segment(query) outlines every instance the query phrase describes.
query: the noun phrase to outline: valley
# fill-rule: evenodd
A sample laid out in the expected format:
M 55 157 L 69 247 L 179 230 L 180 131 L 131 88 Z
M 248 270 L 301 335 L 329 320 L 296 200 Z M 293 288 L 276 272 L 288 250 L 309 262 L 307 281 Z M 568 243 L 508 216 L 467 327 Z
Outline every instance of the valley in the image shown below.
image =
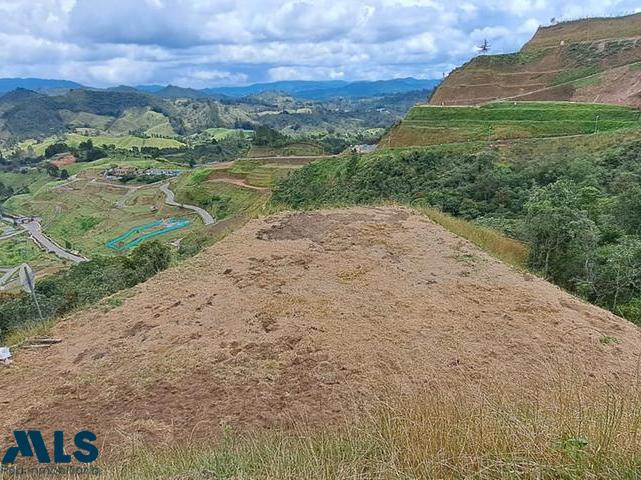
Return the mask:
M 213 88 L 147 85 L 92 88 L 71 81 L 0 79 L 0 84 L 0 169 L 0 271 L 28 263 L 35 271 L 35 287 L 19 289 L 19 279 L 0 288 L 0 345 L 8 346 L 12 361 L 0 363 L 0 377 L 6 388 L 0 400 L 0 428 L 6 433 L 22 427 L 45 432 L 90 429 L 100 440 L 102 479 L 308 479 L 559 479 L 632 480 L 641 472 L 639 364 L 641 340 L 641 13 L 624 16 L 548 22 L 517 53 L 490 54 L 487 39 L 476 56 L 439 81 L 399 78 L 383 81 L 288 81 Z

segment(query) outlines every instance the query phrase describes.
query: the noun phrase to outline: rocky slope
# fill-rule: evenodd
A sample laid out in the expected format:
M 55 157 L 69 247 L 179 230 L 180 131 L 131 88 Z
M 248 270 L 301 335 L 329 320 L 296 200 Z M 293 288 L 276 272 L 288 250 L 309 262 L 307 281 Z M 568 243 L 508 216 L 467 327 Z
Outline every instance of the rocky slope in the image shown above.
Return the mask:
M 498 99 L 594 102 L 641 106 L 641 13 L 624 17 L 580 20 L 539 28 L 534 37 L 518 53 L 502 55 L 480 55 L 451 73 L 432 96 L 430 103 L 437 105 L 479 104 Z

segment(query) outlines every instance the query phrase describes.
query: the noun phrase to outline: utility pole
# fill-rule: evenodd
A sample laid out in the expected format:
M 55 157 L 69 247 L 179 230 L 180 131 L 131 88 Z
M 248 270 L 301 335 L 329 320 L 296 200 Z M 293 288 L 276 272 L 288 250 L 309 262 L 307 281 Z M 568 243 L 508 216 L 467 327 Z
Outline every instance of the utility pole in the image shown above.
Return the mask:
M 597 115 L 595 119 L 595 132 L 594 132 L 595 134 L 598 133 L 598 127 L 599 115 Z

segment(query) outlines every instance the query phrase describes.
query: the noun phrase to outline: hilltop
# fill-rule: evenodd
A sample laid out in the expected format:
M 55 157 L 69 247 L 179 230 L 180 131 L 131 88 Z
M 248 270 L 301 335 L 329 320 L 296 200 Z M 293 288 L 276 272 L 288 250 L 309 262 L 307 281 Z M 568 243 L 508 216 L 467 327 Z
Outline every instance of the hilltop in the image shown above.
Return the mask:
M 641 339 L 638 328 L 606 311 L 584 303 L 543 280 L 509 267 L 407 208 L 356 208 L 305 213 L 287 213 L 255 220 L 187 262 L 169 270 L 89 311 L 73 314 L 53 328 L 51 334 L 63 342 L 45 351 L 18 350 L 13 368 L 2 370 L 2 383 L 13 386 L 3 394 L 2 430 L 7 431 L 22 426 L 48 430 L 59 424 L 70 430 L 90 425 L 105 445 L 118 445 L 122 438 L 177 444 L 186 439 L 218 438 L 225 426 L 241 428 L 286 427 L 294 419 L 305 419 L 311 426 L 339 422 L 394 395 L 436 388 L 478 397 L 488 385 L 505 387 L 505 393 L 523 398 L 554 386 L 565 370 L 580 384 L 618 386 L 635 380 Z
M 451 73 L 435 92 L 430 101 L 434 105 L 473 105 L 500 99 L 526 101 L 568 101 L 609 103 L 641 107 L 641 13 L 629 16 L 613 18 L 594 18 L 562 23 L 539 28 L 533 38 L 517 53 L 497 55 L 480 55 Z

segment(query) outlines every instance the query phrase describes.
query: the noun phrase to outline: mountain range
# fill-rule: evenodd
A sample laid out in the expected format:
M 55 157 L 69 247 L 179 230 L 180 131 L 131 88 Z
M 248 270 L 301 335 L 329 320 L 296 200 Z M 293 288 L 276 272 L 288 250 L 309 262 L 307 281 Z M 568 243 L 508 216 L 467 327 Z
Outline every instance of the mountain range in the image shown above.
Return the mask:
M 220 98 L 227 97 L 236 98 L 259 94 L 266 92 L 281 92 L 301 99 L 316 100 L 326 100 L 336 98 L 361 98 L 371 96 L 394 94 L 420 90 L 431 90 L 439 84 L 438 80 L 415 79 L 410 77 L 397 79 L 373 81 L 284 81 L 264 83 L 258 83 L 246 86 L 230 87 L 221 87 L 198 89 L 188 88 L 171 85 L 147 85 L 129 86 L 123 85 L 106 89 L 110 91 L 129 92 L 142 92 L 165 98 Z M 98 90 L 73 81 L 35 78 L 5 78 L 0 80 L 0 94 L 20 88 L 27 89 L 44 93 L 55 94 L 65 90 L 75 89 Z

